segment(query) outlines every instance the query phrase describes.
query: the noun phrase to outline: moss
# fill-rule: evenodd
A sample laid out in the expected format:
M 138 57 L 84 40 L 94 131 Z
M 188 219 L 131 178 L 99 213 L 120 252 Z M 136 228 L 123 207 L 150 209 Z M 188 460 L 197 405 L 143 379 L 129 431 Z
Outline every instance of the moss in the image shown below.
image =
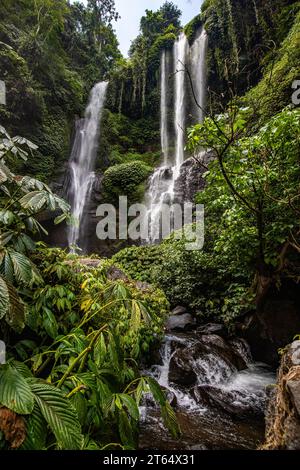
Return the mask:
M 191 21 L 185 26 L 184 31 L 185 34 L 190 44 L 194 41 L 199 30 L 199 29 L 203 27 L 203 23 L 201 15 L 199 14 Z
M 271 63 L 267 66 L 262 79 L 257 86 L 250 90 L 246 97 L 247 103 L 259 103 L 258 116 L 263 121 L 265 121 L 290 103 L 291 103 L 291 96 L 293 92 L 292 87 L 293 81 L 299 78 L 300 72 L 300 12 L 296 18 L 293 26 L 289 34 L 282 44 L 280 49 L 273 59 Z
M 276 0 L 271 1 L 255 0 L 250 1 L 242 0 L 206 0 L 202 7 L 201 19 L 208 34 L 209 40 L 208 71 L 208 86 L 212 93 L 213 111 L 219 112 L 218 103 L 227 101 L 230 96 L 230 89 L 236 94 L 241 96 L 261 80 L 263 73 L 263 68 L 273 60 L 273 50 L 277 51 L 281 43 L 288 33 L 292 22 L 299 11 L 300 1 Z

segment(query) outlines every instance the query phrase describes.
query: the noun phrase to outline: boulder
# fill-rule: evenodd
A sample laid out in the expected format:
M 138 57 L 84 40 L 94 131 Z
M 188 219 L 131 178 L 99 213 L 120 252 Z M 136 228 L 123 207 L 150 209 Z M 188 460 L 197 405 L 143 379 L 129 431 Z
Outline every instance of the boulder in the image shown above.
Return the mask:
M 169 375 L 169 381 L 170 381 L 179 385 L 187 386 L 191 385 L 195 385 L 197 381 L 197 376 L 194 370 L 193 366 L 190 361 L 191 355 L 191 351 L 188 349 L 183 349 L 181 348 L 176 350 L 172 357 L 170 362 Z
M 112 281 L 121 280 L 127 281 L 128 280 L 128 276 L 119 268 L 115 266 L 110 266 L 107 272 L 107 275 L 108 279 Z
M 267 425 L 266 434 L 266 441 L 264 445 L 264 449 L 271 450 L 300 450 L 300 366 L 299 362 L 300 346 L 300 341 L 296 341 L 286 349 L 282 357 L 278 375 L 277 386 L 270 398 L 266 421 Z
M 250 345 L 253 356 L 255 360 L 264 362 L 274 367 L 278 367 L 279 358 L 278 349 L 283 348 L 290 343 L 293 337 L 300 332 L 300 283 L 297 284 L 290 281 L 283 280 L 280 290 L 275 286 L 271 286 L 263 301 L 259 305 L 255 314 L 247 315 L 238 325 L 240 332 Z
M 166 327 L 168 331 L 177 330 L 183 330 L 190 329 L 194 327 L 196 323 L 196 320 L 189 313 L 185 313 L 181 315 L 171 315 L 168 320 L 167 323 Z
M 202 386 L 196 386 L 193 390 L 193 396 L 198 403 L 213 407 L 238 418 L 262 416 L 264 411 L 253 403 L 249 402 L 247 393 L 240 391 L 233 391 L 209 385 Z
M 187 313 L 187 309 L 185 307 L 181 306 L 178 306 L 172 310 L 172 315 L 181 315 Z
M 210 335 L 212 334 L 217 335 L 222 337 L 226 337 L 227 335 L 227 331 L 224 325 L 222 324 L 212 323 L 208 323 L 197 328 L 196 332 L 200 334 L 201 335 Z
M 247 368 L 247 364 L 244 358 L 229 344 L 221 337 L 214 334 L 204 335 L 200 337 L 199 347 L 200 347 L 207 352 L 212 352 L 216 355 L 220 357 L 226 362 L 234 366 L 238 370 L 243 370 Z
M 290 396 L 295 409 L 297 412 L 300 419 L 300 370 L 299 372 L 298 379 L 296 378 L 289 380 L 288 380 L 286 384 L 289 391 Z

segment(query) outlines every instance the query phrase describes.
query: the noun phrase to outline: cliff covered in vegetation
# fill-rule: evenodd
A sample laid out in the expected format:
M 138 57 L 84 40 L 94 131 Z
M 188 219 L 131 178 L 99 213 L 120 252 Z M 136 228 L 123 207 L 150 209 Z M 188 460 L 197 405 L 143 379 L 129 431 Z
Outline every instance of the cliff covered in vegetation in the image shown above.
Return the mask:
M 118 17 L 113 0 L 88 0 L 87 5 L 53 0 L 2 0 L 0 8 L 0 58 L 0 78 L 6 81 L 7 105 L 0 105 L 0 332 L 7 346 L 7 362 L 0 365 L 0 449 L 97 449 L 110 448 L 133 449 L 138 447 L 140 407 L 144 393 L 153 395 L 166 427 L 176 440 L 180 430 L 168 396 L 150 374 L 141 377 L 141 365 L 150 360 L 162 340 L 169 311 L 184 312 L 190 324 L 203 328 L 205 323 L 215 321 L 212 330 L 227 338 L 216 345 L 226 355 L 233 348 L 234 334 L 247 339 L 257 360 L 276 366 L 279 358 L 278 349 L 286 346 L 300 330 L 299 280 L 300 276 L 299 177 L 300 141 L 299 137 L 300 109 L 292 98 L 294 80 L 299 78 L 299 2 L 284 0 L 205 0 L 198 16 L 184 28 L 180 21 L 180 10 L 171 2 L 166 2 L 157 12 L 147 11 L 141 22 L 140 35 L 133 41 L 128 60 L 121 56 L 111 22 Z M 43 218 L 48 210 L 56 214 L 54 224 L 73 223 L 69 205 L 49 188 L 46 182 L 52 182 L 65 171 L 75 119 L 82 115 L 90 88 L 97 81 L 109 79 L 108 99 L 102 122 L 102 134 L 96 168 L 101 184 L 97 201 L 117 203 L 119 195 L 128 195 L 131 203 L 142 201 L 148 177 L 161 160 L 159 124 L 160 89 L 159 84 L 161 51 L 172 49 L 178 34 L 184 30 L 191 45 L 204 26 L 208 34 L 207 81 L 208 103 L 203 122 L 191 122 L 185 130 L 186 156 L 193 156 L 202 179 L 193 202 L 205 206 L 205 241 L 203 250 L 187 251 L 184 238 L 179 240 L 173 235 L 156 245 L 126 247 L 109 259 L 92 254 L 87 258 L 58 248 L 48 248 L 41 240 L 45 233 Z M 270 415 L 268 447 L 289 447 L 276 433 L 279 425 L 283 430 L 290 416 L 297 421 L 295 400 L 283 384 L 275 398 L 281 406 L 279 420 Z M 284 361 L 280 378 L 293 380 Z M 199 164 L 198 155 L 204 151 L 209 158 Z M 193 348 L 195 356 L 209 347 Z M 198 377 L 192 372 L 194 386 Z

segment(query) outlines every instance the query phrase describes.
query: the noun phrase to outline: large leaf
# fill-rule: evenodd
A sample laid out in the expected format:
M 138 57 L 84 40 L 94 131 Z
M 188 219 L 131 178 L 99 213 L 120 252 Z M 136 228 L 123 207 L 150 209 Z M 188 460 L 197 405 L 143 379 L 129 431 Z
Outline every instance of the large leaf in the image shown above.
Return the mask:
M 0 319 L 2 319 L 6 314 L 8 310 L 9 306 L 9 293 L 7 284 L 4 279 L 0 276 Z
M 35 403 L 32 413 L 29 417 L 27 423 L 27 437 L 20 450 L 44 450 L 46 445 L 47 431 L 46 433 L 47 424 L 45 420 L 37 403 Z
M 8 364 L 0 366 L 0 401 L 1 405 L 5 406 L 19 414 L 29 414 L 32 412 L 34 405 L 34 396 L 29 385 L 26 381 L 24 377 L 14 368 Z
M 25 312 L 24 305 L 19 296 L 17 291 L 11 283 L 1 276 L 0 277 L 0 319 L 5 317 L 5 320 L 11 328 L 18 332 L 22 331 L 24 327 L 25 319 Z
M 25 308 L 24 304 L 20 298 L 17 291 L 11 283 L 7 282 L 9 293 L 9 309 L 6 315 L 5 319 L 9 326 L 15 331 L 19 333 L 22 331 L 25 325 Z
M 65 397 L 62 391 L 48 384 L 36 383 L 31 383 L 31 388 L 34 394 L 36 403 L 37 403 L 45 420 L 48 424 L 56 439 L 59 448 L 67 450 L 77 450 L 81 449 L 83 440 L 79 421 L 75 410 L 69 401 Z
M 26 256 L 21 253 L 14 251 L 10 250 L 9 255 L 13 265 L 15 279 L 19 282 L 23 282 L 25 284 L 29 284 L 32 279 L 33 274 L 32 273 L 32 266 L 30 261 Z
M 127 446 L 131 449 L 135 449 L 136 447 L 136 443 L 134 437 L 134 433 L 131 424 L 125 411 L 121 410 L 119 413 L 119 433 L 122 443 Z
M 29 209 L 38 212 L 45 206 L 46 206 L 48 197 L 47 192 L 42 190 L 43 191 L 37 190 L 39 191 L 33 191 L 28 193 L 24 196 L 19 201 L 21 205 L 24 209 Z
M 156 380 L 151 377 L 144 377 L 148 384 L 151 392 L 155 401 L 161 406 L 164 406 L 166 402 L 166 398 L 165 394 Z
M 181 432 L 178 423 L 176 415 L 173 409 L 168 401 L 166 401 L 165 405 L 161 407 L 161 412 L 164 423 L 166 427 L 170 432 L 174 438 L 178 438 L 180 436 Z
M 138 421 L 139 419 L 139 410 L 137 405 L 134 399 L 130 396 L 126 394 L 119 394 L 119 396 L 123 404 L 127 409 L 129 414 L 134 420 Z

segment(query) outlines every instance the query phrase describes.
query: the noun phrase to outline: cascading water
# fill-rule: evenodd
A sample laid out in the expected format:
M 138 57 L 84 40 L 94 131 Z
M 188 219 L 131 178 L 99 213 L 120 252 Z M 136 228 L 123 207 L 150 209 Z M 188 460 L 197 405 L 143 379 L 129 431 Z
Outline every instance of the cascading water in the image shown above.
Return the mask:
M 150 231 L 147 243 L 154 243 L 161 239 L 161 219 L 164 204 L 169 205 L 175 203 L 192 202 L 182 198 L 183 193 L 182 188 L 183 184 L 181 176 L 187 173 L 185 168 L 182 174 L 183 165 L 185 161 L 185 151 L 184 153 L 186 120 L 188 102 L 187 83 L 185 67 L 191 67 L 196 98 L 201 107 L 205 106 L 206 67 L 205 62 L 207 47 L 207 33 L 203 30 L 190 49 L 186 35 L 182 32 L 174 45 L 173 52 L 174 116 L 172 121 L 174 135 L 170 135 L 170 126 L 168 108 L 168 92 L 171 83 L 168 72 L 169 68 L 167 51 L 163 51 L 161 59 L 161 148 L 163 156 L 163 165 L 157 168 L 149 181 L 149 187 L 145 197 L 145 201 L 148 209 L 145 223 L 150 223 Z M 197 120 L 203 120 L 203 112 L 197 110 Z M 170 148 L 174 148 L 172 154 Z
M 174 118 L 175 136 L 175 150 L 174 173 L 173 181 L 178 176 L 180 167 L 184 160 L 184 141 L 186 117 L 186 86 L 185 88 L 186 75 L 184 69 L 187 60 L 188 48 L 188 42 L 184 33 L 181 33 L 178 40 L 175 42 L 174 49 L 174 62 L 175 84 L 175 114 Z
M 160 131 L 161 135 L 161 147 L 164 160 L 164 165 L 167 165 L 169 153 L 169 142 L 168 123 L 168 119 L 167 96 L 167 65 L 167 51 L 163 51 L 161 58 L 161 127 Z
M 175 409 L 183 434 L 180 442 L 173 441 L 164 428 L 157 409 L 150 397 L 146 397 L 142 411 L 140 447 L 169 450 L 177 449 L 254 449 L 264 437 L 264 412 L 267 398 L 266 387 L 275 382 L 275 376 L 268 366 L 253 361 L 249 347 L 243 339 L 236 338 L 232 339 L 201 331 L 201 326 L 199 330 L 184 333 L 172 332 L 167 335 L 161 348 L 161 363 L 153 366 L 143 373 L 156 379 L 167 394 L 167 398 Z
M 93 172 L 97 153 L 100 130 L 100 124 L 108 83 L 106 82 L 100 82 L 94 86 L 90 94 L 89 102 L 85 112 L 85 118 L 78 121 L 77 125 L 75 138 L 69 162 L 69 166 L 71 179 L 71 184 L 68 196 L 72 210 L 72 214 L 77 221 L 76 225 L 70 227 L 68 235 L 68 243 L 71 248 L 81 243 L 80 234 L 84 213 L 84 209 L 91 192 L 95 175 Z
M 191 65 L 193 82 L 194 90 L 197 100 L 198 104 L 201 107 L 196 106 L 197 117 L 200 122 L 202 122 L 204 118 L 204 112 L 206 101 L 206 61 L 208 42 L 208 37 L 206 31 L 203 29 L 201 33 L 194 42 L 190 50 L 191 60 Z
M 167 101 L 169 82 L 167 58 L 167 54 L 164 50 L 161 57 L 161 146 L 163 157 L 163 166 L 157 168 L 149 182 L 149 188 L 145 198 L 148 209 L 146 222 L 150 221 L 150 230 L 148 242 L 154 242 L 160 240 L 161 236 L 160 227 L 163 204 L 171 204 L 174 199 L 174 192 L 175 182 L 179 175 L 180 171 L 180 167 L 184 160 L 184 136 L 186 108 L 186 98 L 185 75 L 183 70 L 188 57 L 188 40 L 183 32 L 174 44 L 173 55 L 175 80 L 174 89 L 174 97 L 175 95 L 174 110 L 175 150 L 171 156 L 170 151 L 170 142 Z

